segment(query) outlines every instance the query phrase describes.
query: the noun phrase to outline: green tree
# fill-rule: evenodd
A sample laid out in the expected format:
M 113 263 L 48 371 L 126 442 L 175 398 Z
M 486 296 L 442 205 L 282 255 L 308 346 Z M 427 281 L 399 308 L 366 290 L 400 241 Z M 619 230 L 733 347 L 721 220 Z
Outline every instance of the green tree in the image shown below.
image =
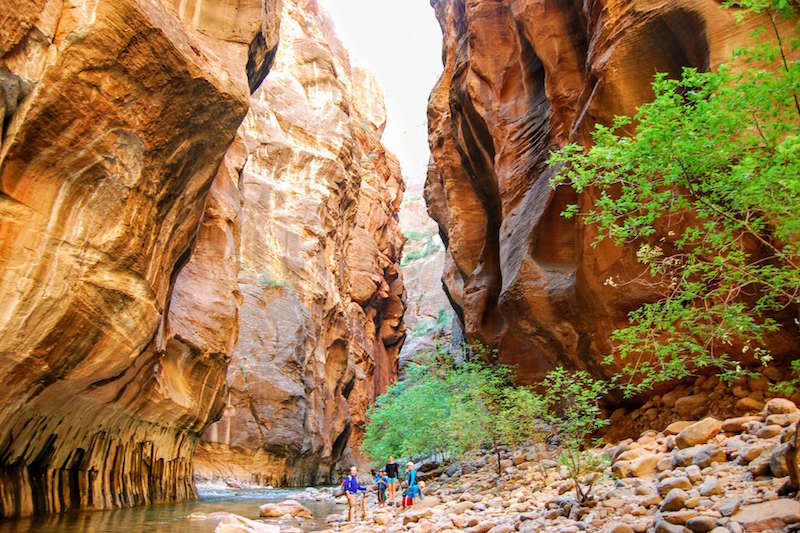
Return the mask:
M 640 107 L 634 118 L 617 117 L 610 126 L 597 125 L 590 149 L 573 144 L 551 155 L 550 164 L 561 167 L 552 185 L 570 184 L 577 192 L 590 191 L 596 199 L 582 218 L 599 229 L 597 242 L 610 238 L 619 245 L 636 246 L 644 274 L 632 280 L 607 280 L 610 284 L 643 283 L 661 292 L 661 298 L 629 313 L 629 325 L 612 333 L 616 351 L 605 362 L 623 361 L 624 391 L 630 396 L 656 383 L 685 377 L 699 367 L 717 367 L 725 377 L 737 374 L 743 353 L 769 361 L 763 342 L 766 335 L 782 327 L 775 317 L 784 310 L 796 310 L 800 293 L 800 102 L 800 64 L 786 59 L 798 48 L 797 27 L 788 38 L 779 32 L 780 17 L 797 17 L 796 2 L 781 0 L 748 0 L 727 3 L 748 11 L 765 13 L 771 27 L 759 37 L 761 43 L 736 53 L 734 65 L 724 65 L 712 73 L 686 68 L 680 80 L 658 75 L 653 85 L 655 100 Z M 567 218 L 578 214 L 578 206 L 572 205 L 563 213 Z
M 448 454 L 452 448 L 452 441 L 447 427 L 435 421 L 447 420 L 451 415 L 446 381 L 426 366 L 412 363 L 407 370 L 407 378 L 391 386 L 367 411 L 368 422 L 362 448 L 373 461 L 380 461 L 392 454 L 402 457 L 412 457 L 418 455 Z
M 448 383 L 450 388 L 451 416 L 449 420 L 455 439 L 456 450 L 461 453 L 489 445 L 495 455 L 498 477 L 502 474 L 500 448 L 504 443 L 504 424 L 500 422 L 504 412 L 506 394 L 513 389 L 511 369 L 503 365 L 489 366 L 479 361 L 469 361 L 449 372 Z
M 573 483 L 578 501 L 584 503 L 590 499 L 592 488 L 607 464 L 606 459 L 589 448 L 590 438 L 609 423 L 603 416 L 599 403 L 601 399 L 607 395 L 611 387 L 611 383 L 605 380 L 594 378 L 585 371 L 570 372 L 561 367 L 548 373 L 540 385 L 543 392 L 541 413 L 544 420 L 558 438 L 562 452 L 559 458 L 559 463 L 565 466 Z

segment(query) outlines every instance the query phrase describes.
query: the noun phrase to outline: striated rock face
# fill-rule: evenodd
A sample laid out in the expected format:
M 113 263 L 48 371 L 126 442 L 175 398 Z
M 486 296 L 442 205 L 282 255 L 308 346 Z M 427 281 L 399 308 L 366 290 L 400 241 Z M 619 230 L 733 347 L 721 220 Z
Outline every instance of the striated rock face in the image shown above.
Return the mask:
M 0 151 L 0 409 L 0 518 L 84 507 L 98 508 L 177 500 L 194 496 L 191 457 L 201 432 L 223 410 L 227 362 L 237 334 L 236 271 L 218 267 L 219 253 L 233 255 L 237 203 L 231 195 L 238 178 L 220 163 L 248 109 L 248 96 L 268 72 L 277 40 L 278 11 L 273 0 L 102 0 L 96 1 L 12 0 L 3 2 L 0 30 L 0 109 L 2 144 Z
M 502 361 L 517 364 L 522 380 L 532 380 L 559 363 L 600 373 L 613 370 L 601 367 L 600 358 L 610 351 L 609 333 L 624 324 L 628 312 L 658 295 L 645 287 L 630 284 L 623 289 L 604 284 L 608 278 L 628 280 L 641 273 L 633 248 L 619 248 L 609 241 L 592 248 L 596 230 L 560 216 L 566 205 L 577 202 L 584 208 L 592 201 L 590 191 L 579 197 L 567 186 L 553 192 L 548 183 L 552 173 L 545 164 L 550 150 L 572 141 L 587 143 L 595 122 L 608 123 L 616 115 L 629 115 L 652 96 L 650 85 L 655 71 L 677 76 L 685 65 L 705 69 L 727 60 L 761 22 L 753 17 L 737 24 L 734 11 L 724 10 L 716 0 L 636 0 L 583 2 L 528 0 L 431 0 L 443 31 L 444 73 L 429 97 L 429 139 L 432 155 L 425 192 L 429 213 L 436 219 L 447 250 L 443 282 L 468 337 L 499 347 Z M 788 351 L 789 343 L 776 338 L 774 352 Z
M 251 110 L 239 131 L 240 138 L 226 156 L 232 170 L 220 183 L 221 200 L 239 198 L 240 209 L 225 210 L 226 201 L 206 220 L 217 244 L 231 243 L 231 253 L 223 256 L 216 269 L 202 268 L 204 273 L 224 278 L 220 285 L 240 297 L 239 332 L 227 378 L 229 387 L 224 417 L 205 432 L 196 456 L 195 468 L 199 478 L 237 478 L 244 481 L 276 485 L 303 485 L 330 481 L 338 460 L 356 461 L 367 406 L 396 378 L 398 355 L 404 336 L 404 291 L 398 264 L 404 241 L 395 219 L 404 188 L 398 162 L 379 142 L 386 121 L 382 94 L 371 74 L 352 67 L 328 20 L 313 1 L 285 0 L 280 31 L 281 44 L 269 77 L 251 97 Z M 200 284 L 193 280 L 187 285 L 193 294 Z M 216 198 L 217 178 L 210 199 Z

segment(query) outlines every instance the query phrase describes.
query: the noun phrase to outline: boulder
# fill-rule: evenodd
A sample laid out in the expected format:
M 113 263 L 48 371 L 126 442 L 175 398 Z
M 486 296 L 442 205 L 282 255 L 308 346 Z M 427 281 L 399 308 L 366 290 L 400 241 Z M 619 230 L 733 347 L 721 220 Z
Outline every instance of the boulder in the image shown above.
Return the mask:
M 603 531 L 606 533 L 634 533 L 634 529 L 626 524 L 616 522 L 612 522 L 605 527 Z
M 677 447 L 682 449 L 706 443 L 720 432 L 722 428 L 722 423 L 718 420 L 712 417 L 708 417 L 700 421 L 690 425 L 683 429 L 676 437 L 676 443 Z
M 665 496 L 660 506 L 660 511 L 678 511 L 684 509 L 689 496 L 687 492 L 679 488 L 672 488 Z
M 708 408 L 708 398 L 706 394 L 700 394 L 685 396 L 677 400 L 675 404 L 675 409 L 681 417 L 691 418 L 706 411 Z
M 776 425 L 782 427 L 786 427 L 792 424 L 794 424 L 800 421 L 800 412 L 789 413 L 773 414 L 766 417 L 765 423 L 768 425 Z
M 219 522 L 213 532 L 215 533 L 281 533 L 280 527 L 271 524 L 267 524 L 230 513 L 223 512 L 221 513 L 212 513 L 208 515 L 208 519 Z
M 712 476 L 705 479 L 702 484 L 698 487 L 698 491 L 700 495 L 705 497 L 715 495 L 722 494 L 722 487 L 717 477 Z
M 714 444 L 706 444 L 675 451 L 672 456 L 672 463 L 674 467 L 685 467 L 694 464 L 702 468 L 709 466 L 713 462 L 724 462 L 726 459 L 726 454 L 720 447 Z
M 736 403 L 735 408 L 737 412 L 744 413 L 750 413 L 757 412 L 761 411 L 764 407 L 764 403 L 754 398 L 748 397 L 739 399 Z
M 694 421 L 677 421 L 668 425 L 665 429 L 665 433 L 671 435 L 675 435 L 679 434 L 682 430 L 691 425 L 695 423 Z
M 743 506 L 739 511 L 732 515 L 731 519 L 741 524 L 747 532 L 778 531 L 790 524 L 800 522 L 800 501 L 784 498 Z
M 752 415 L 750 416 L 745 416 L 726 419 L 726 420 L 722 422 L 722 431 L 726 433 L 740 433 L 744 431 L 746 423 L 755 422 L 760 422 L 763 418 L 759 416 Z
M 677 524 L 673 524 L 663 519 L 658 519 L 655 523 L 654 529 L 655 533 L 691 533 L 691 530 L 681 525 Z
M 717 527 L 717 520 L 713 517 L 705 515 L 701 515 L 689 519 L 686 524 L 686 527 L 695 533 L 706 533 L 710 532 Z
M 789 475 L 790 471 L 789 459 L 788 455 L 790 451 L 791 443 L 784 443 L 775 447 L 771 455 L 769 465 L 773 476 L 778 477 L 785 477 Z
M 311 511 L 299 502 L 295 500 L 285 500 L 278 503 L 269 503 L 259 506 L 259 516 L 266 518 L 276 518 L 288 515 L 298 517 L 309 518 L 313 517 Z
M 652 454 L 646 454 L 631 460 L 622 460 L 618 461 L 612 465 L 612 471 L 616 477 L 621 478 L 646 476 L 656 472 L 659 456 Z
M 684 476 L 676 476 L 674 477 L 669 477 L 664 479 L 657 484 L 657 492 L 663 497 L 673 489 L 678 489 L 689 490 L 692 488 L 692 484 L 688 478 Z
M 798 409 L 794 402 L 790 400 L 782 398 L 773 398 L 766 403 L 764 410 L 767 415 L 797 413 Z

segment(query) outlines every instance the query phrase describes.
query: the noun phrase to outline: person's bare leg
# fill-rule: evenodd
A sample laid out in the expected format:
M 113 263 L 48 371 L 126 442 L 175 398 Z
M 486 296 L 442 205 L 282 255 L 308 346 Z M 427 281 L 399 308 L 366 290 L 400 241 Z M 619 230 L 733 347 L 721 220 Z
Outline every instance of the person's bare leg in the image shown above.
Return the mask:
M 352 522 L 353 521 L 356 502 L 354 500 L 355 497 L 349 493 L 347 493 L 348 507 L 348 522 Z
M 361 503 L 361 517 L 362 521 L 367 519 L 366 518 L 366 492 L 362 494 Z

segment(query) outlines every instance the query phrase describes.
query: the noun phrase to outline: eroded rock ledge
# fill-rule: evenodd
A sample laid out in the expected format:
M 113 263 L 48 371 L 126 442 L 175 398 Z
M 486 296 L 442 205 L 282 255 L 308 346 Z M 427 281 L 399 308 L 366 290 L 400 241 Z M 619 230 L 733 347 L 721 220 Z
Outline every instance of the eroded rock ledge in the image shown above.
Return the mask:
M 249 95 L 269 69 L 277 39 L 278 12 L 272 0 L 149 1 L 127 0 L 64 3 L 57 0 L 5 1 L 0 39 L 0 116 L 3 130 L 0 152 L 0 372 L 0 517 L 170 501 L 194 496 L 191 457 L 201 432 L 223 409 L 226 371 L 236 330 L 236 305 L 208 318 L 213 328 L 194 329 L 186 317 L 206 311 L 180 312 L 185 301 L 173 302 L 193 247 L 215 223 L 210 218 L 200 227 L 208 192 L 221 161 L 247 111 Z M 236 295 L 223 287 L 216 290 L 229 301 Z
M 588 369 L 596 374 L 613 373 L 615 369 L 601 366 L 602 355 L 610 352 L 609 334 L 626 322 L 627 312 L 659 297 L 652 287 L 630 284 L 622 287 L 604 283 L 607 279 L 631 280 L 640 273 L 635 247 L 619 248 L 607 241 L 594 249 L 595 229 L 559 216 L 567 204 L 578 203 L 582 211 L 593 201 L 589 191 L 579 196 L 567 186 L 553 192 L 548 183 L 553 172 L 545 165 L 550 150 L 571 141 L 588 144 L 594 123 L 609 123 L 615 115 L 629 115 L 652 96 L 651 83 L 656 71 L 678 76 L 684 66 L 708 69 L 730 59 L 732 50 L 745 44 L 754 29 L 766 23 L 753 17 L 737 24 L 735 11 L 723 9 L 716 0 L 545 2 L 533 0 L 431 0 L 443 32 L 444 72 L 428 100 L 429 139 L 432 155 L 426 186 L 426 202 L 448 249 L 443 282 L 468 338 L 499 347 L 502 361 L 517 365 L 520 378 L 530 382 L 557 365 Z M 796 351 L 797 337 L 787 329 L 768 340 L 772 352 L 778 356 Z

